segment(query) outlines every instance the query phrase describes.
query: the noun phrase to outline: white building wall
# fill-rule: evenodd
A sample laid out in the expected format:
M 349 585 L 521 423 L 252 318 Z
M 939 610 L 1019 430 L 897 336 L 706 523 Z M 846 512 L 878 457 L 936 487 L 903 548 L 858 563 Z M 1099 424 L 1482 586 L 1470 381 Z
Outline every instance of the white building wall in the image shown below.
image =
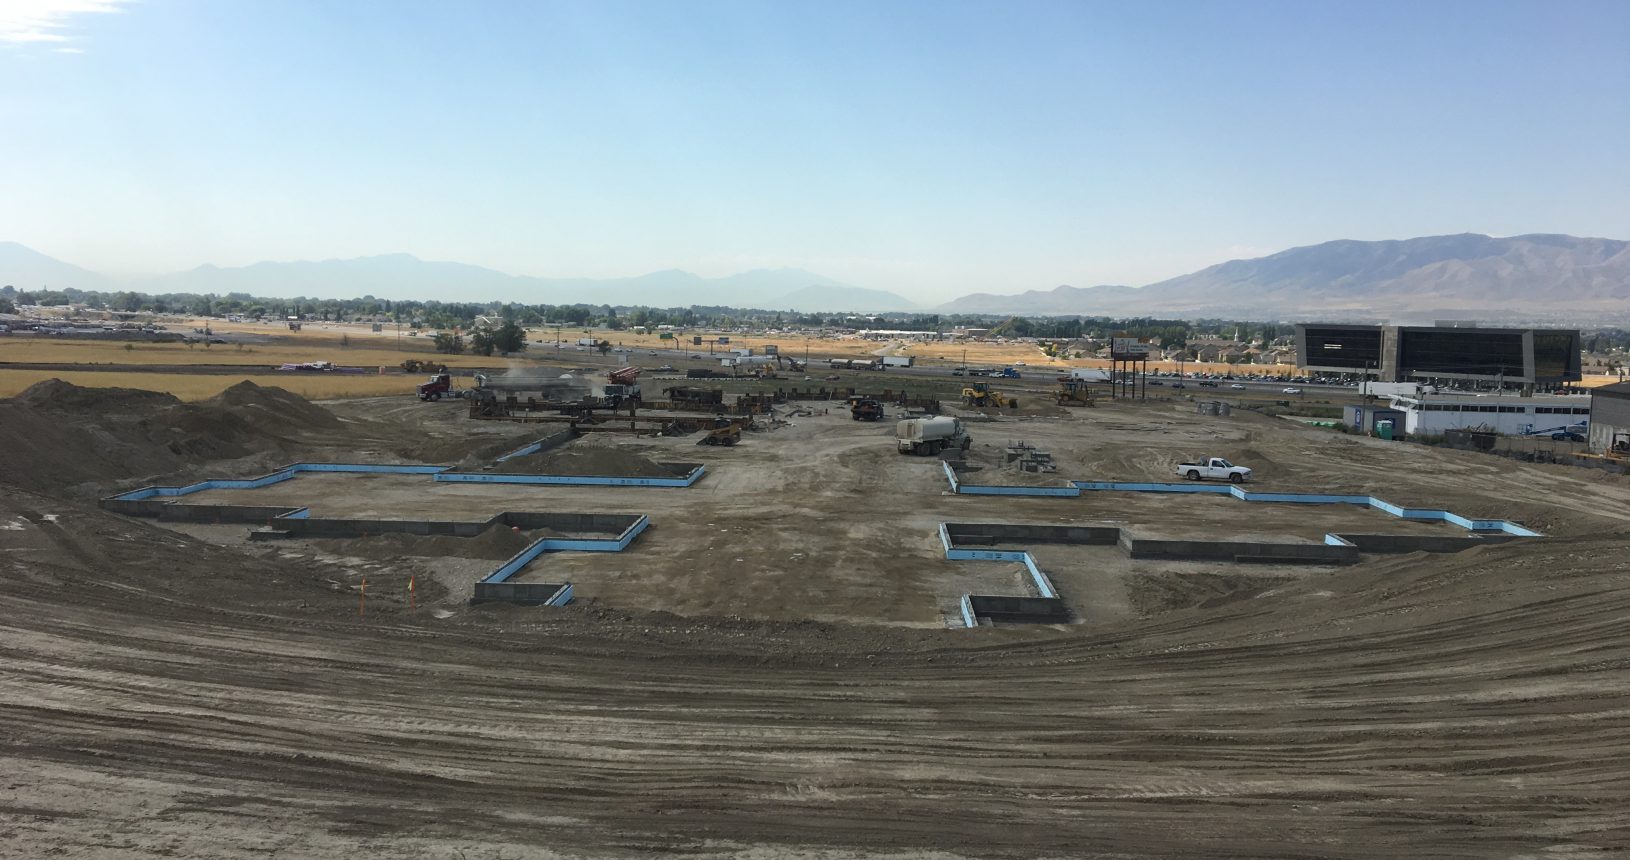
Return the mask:
M 1521 435 L 1540 432 L 1549 432 L 1588 423 L 1590 408 L 1588 397 L 1568 396 L 1529 398 L 1502 396 L 1427 396 L 1418 398 L 1393 397 L 1393 407 L 1405 411 L 1405 432 L 1412 435 L 1441 435 L 1448 430 L 1487 429 L 1502 435 Z

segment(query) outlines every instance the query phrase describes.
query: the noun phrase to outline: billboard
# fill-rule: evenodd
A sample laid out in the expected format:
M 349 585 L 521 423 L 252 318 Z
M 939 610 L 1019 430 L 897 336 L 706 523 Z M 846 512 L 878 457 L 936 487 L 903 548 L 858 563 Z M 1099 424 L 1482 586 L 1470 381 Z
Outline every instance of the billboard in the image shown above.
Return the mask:
M 1154 349 L 1147 338 L 1139 338 L 1121 335 L 1116 335 L 1111 338 L 1111 357 L 1115 360 L 1146 360 Z

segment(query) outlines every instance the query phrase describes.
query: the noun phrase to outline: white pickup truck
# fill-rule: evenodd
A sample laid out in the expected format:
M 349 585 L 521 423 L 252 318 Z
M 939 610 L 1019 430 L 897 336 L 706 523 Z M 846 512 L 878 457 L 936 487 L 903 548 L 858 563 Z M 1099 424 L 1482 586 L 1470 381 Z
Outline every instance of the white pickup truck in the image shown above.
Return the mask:
M 1225 479 L 1232 483 L 1242 483 L 1250 480 L 1252 471 L 1249 467 L 1236 466 L 1222 458 L 1213 457 L 1203 459 L 1197 462 L 1186 462 L 1178 464 L 1174 470 L 1177 475 L 1196 481 L 1204 479 Z

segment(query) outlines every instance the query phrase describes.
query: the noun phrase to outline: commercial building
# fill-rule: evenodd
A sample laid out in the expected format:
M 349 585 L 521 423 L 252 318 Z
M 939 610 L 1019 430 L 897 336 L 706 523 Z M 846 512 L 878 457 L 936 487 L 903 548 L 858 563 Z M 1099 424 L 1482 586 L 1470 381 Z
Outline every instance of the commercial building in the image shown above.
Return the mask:
M 1464 393 L 1439 393 L 1414 396 L 1395 396 L 1391 398 L 1391 408 L 1404 414 L 1404 432 L 1412 436 L 1439 436 L 1450 430 L 1484 430 L 1503 435 L 1549 435 L 1568 432 L 1583 433 L 1592 416 L 1591 397 L 1580 395 L 1542 395 L 1532 396 Z
M 1310 371 L 1361 375 L 1384 382 L 1405 382 L 1413 380 L 1465 380 L 1518 385 L 1531 394 L 1533 388 L 1579 381 L 1581 377 L 1580 335 L 1577 330 L 1556 329 L 1302 324 L 1296 326 L 1297 366 Z
M 1616 453 L 1630 453 L 1630 383 L 1622 382 L 1593 389 L 1590 394 L 1591 419 L 1588 437 L 1589 452 L 1597 454 Z

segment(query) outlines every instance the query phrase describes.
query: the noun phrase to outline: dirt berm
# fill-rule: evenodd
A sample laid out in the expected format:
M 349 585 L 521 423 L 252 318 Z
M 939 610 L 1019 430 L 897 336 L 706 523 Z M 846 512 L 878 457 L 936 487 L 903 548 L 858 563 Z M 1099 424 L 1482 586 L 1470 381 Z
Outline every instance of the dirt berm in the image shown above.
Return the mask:
M 281 389 L 241 382 L 211 400 L 187 404 L 169 394 L 121 388 L 83 388 L 54 378 L 36 384 L 9 401 L 0 401 L 0 473 L 0 482 L 47 492 L 73 490 L 92 494 L 135 478 L 195 474 L 202 465 L 263 455 L 269 463 L 286 455 L 300 429 L 336 427 L 341 422 L 329 412 Z

